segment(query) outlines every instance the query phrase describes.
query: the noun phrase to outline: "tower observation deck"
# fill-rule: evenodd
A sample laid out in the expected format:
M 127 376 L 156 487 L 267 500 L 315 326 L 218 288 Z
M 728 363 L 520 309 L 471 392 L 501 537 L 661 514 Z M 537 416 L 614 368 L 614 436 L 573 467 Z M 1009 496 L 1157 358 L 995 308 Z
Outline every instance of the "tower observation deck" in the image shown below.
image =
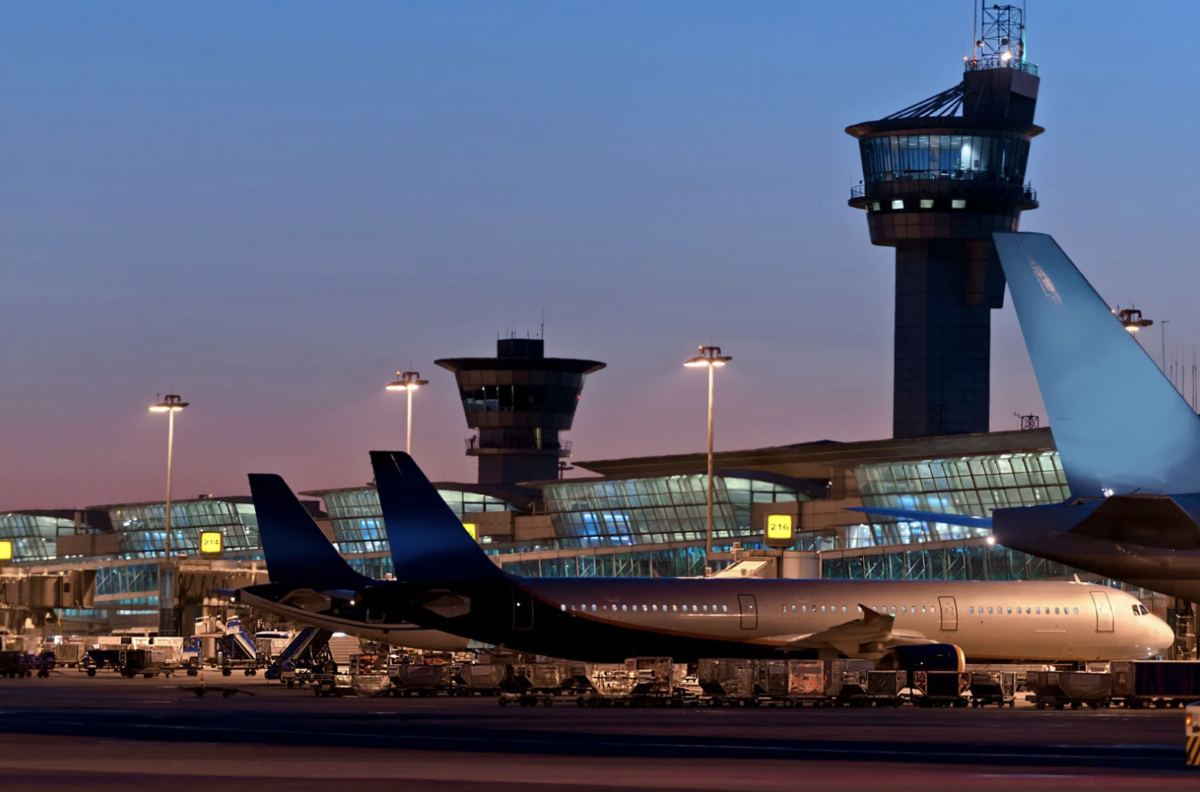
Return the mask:
M 958 85 L 884 118 L 847 127 L 846 132 L 859 141 L 864 179 L 851 191 L 850 206 L 865 210 L 872 244 L 896 248 L 896 284 L 893 411 L 893 435 L 898 438 L 988 431 L 990 375 L 990 311 L 1003 306 L 1005 282 L 992 242 L 992 232 L 1018 230 L 1021 212 L 1039 207 L 1036 192 L 1024 181 L 1031 140 L 1045 130 L 1033 123 L 1039 83 L 1036 66 L 1025 59 L 1023 9 L 984 3 L 972 57 L 965 59 L 963 80 Z
M 524 481 L 558 479 L 560 458 L 570 457 L 570 443 L 560 438 L 560 433 L 570 429 L 586 375 L 604 368 L 605 364 L 598 361 L 544 357 L 544 340 L 506 338 L 497 340 L 497 357 L 441 359 L 434 362 L 455 374 L 468 426 L 478 433 L 467 441 L 467 454 L 478 458 L 478 483 L 483 484 L 514 484 Z

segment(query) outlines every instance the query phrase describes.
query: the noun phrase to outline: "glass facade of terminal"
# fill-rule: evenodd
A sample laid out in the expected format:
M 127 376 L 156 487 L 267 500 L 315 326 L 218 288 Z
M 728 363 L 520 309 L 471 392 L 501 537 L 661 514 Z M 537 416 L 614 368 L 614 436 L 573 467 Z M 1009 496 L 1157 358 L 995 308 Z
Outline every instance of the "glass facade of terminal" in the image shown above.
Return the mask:
M 1013 134 L 993 133 L 980 135 L 898 135 L 864 138 L 859 142 L 866 184 L 900 180 L 921 180 L 944 179 L 981 181 L 986 183 L 1022 185 L 1030 147 L 1029 140 Z
M 559 548 L 589 548 L 704 540 L 706 531 L 707 475 L 682 475 L 665 477 L 575 482 L 568 480 L 544 487 L 546 508 L 552 519 Z M 792 502 L 812 499 L 796 486 L 753 478 L 723 475 L 714 477 L 714 539 L 717 544 L 761 536 L 762 530 L 751 527 L 751 507 L 753 503 Z
M 989 518 L 995 508 L 1059 503 L 1070 497 L 1058 452 L 1046 451 L 970 457 L 859 465 L 854 469 L 864 505 Z M 988 536 L 989 530 L 944 524 L 889 520 L 847 527 L 845 547 L 860 547 L 905 544 Z
M 51 516 L 15 512 L 0 514 L 0 541 L 11 542 L 12 561 L 16 562 L 27 561 L 48 560 L 56 558 L 57 536 L 59 530 L 74 530 L 74 521 Z
M 336 542 L 341 553 L 357 554 L 389 551 L 377 490 L 373 488 L 362 488 L 322 492 L 326 510 L 331 520 Z M 483 512 L 513 510 L 512 506 L 502 499 L 479 493 L 439 489 L 438 493 L 447 503 L 461 521 L 467 522 L 469 515 Z M 386 572 L 391 572 L 390 558 Z M 371 572 L 360 569 L 365 575 Z M 374 576 L 382 579 L 383 573 Z
M 173 551 L 195 554 L 199 552 L 199 536 L 202 531 L 220 531 L 223 536 L 223 545 L 225 553 L 260 550 L 257 521 L 253 505 L 217 499 L 206 499 L 173 503 L 171 513 L 171 546 Z M 120 536 L 120 553 L 125 557 L 141 557 L 162 554 L 165 542 L 165 503 L 123 506 L 110 510 L 112 522 Z

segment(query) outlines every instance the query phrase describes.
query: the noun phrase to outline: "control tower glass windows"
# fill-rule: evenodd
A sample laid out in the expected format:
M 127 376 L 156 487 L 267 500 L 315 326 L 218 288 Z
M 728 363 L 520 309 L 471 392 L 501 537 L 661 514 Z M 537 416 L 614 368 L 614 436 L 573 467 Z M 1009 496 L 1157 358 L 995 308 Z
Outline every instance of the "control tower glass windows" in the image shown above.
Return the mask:
M 867 138 L 860 141 L 864 178 L 867 184 L 900 180 L 956 179 L 1000 183 L 1023 184 L 1029 149 L 1029 141 L 1013 135 L 1003 134 L 984 135 L 902 135 Z

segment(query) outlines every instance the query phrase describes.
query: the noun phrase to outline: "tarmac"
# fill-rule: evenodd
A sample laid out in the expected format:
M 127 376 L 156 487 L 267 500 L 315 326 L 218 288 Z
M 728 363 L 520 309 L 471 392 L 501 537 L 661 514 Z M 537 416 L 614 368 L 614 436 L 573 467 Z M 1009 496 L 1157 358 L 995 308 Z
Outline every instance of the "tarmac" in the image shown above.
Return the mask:
M 323 790 L 351 781 L 357 792 L 391 789 L 491 792 L 514 790 L 795 790 L 799 785 L 815 788 L 910 790 L 969 789 L 1200 789 L 1200 771 L 1184 767 L 1183 714 L 1180 710 L 1039 711 L 1026 705 L 1015 709 L 581 708 L 568 700 L 551 707 L 500 707 L 492 698 L 322 698 L 257 678 L 219 676 L 127 679 L 103 673 L 92 679 L 75 670 L 59 670 L 48 679 L 0 680 L 0 786 L 7 790 L 86 787 L 90 790 L 128 789 L 132 785 L 165 783 L 173 790 L 210 789 L 217 785 L 250 783 L 255 790 Z M 188 689 L 202 682 L 209 688 L 203 699 Z M 216 688 L 231 688 L 239 693 L 223 698 Z

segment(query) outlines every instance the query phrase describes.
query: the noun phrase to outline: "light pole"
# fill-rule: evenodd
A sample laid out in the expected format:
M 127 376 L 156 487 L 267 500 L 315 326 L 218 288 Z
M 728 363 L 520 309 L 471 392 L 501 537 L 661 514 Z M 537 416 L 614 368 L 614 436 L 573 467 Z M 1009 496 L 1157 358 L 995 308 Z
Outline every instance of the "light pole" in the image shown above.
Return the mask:
M 150 412 L 168 413 L 168 447 L 167 470 L 167 484 L 165 514 L 165 556 L 169 560 L 171 552 L 171 535 L 172 470 L 173 464 L 173 429 L 175 413 L 182 411 L 189 404 L 182 401 L 180 395 L 168 394 L 162 402 L 151 406 Z
M 714 445 L 713 438 L 713 400 L 714 368 L 723 366 L 732 359 L 732 356 L 722 355 L 720 346 L 699 346 L 700 355 L 687 360 L 684 365 L 688 367 L 708 367 L 708 415 L 707 419 L 708 437 L 707 460 L 707 502 L 705 556 L 706 568 L 713 545 L 713 503 L 714 499 L 713 464 Z
M 421 386 L 427 385 L 428 381 L 420 379 L 419 373 L 412 371 L 399 372 L 398 370 L 396 380 L 386 385 L 385 389 L 389 391 L 407 391 L 408 396 L 407 405 L 407 428 L 406 453 L 411 456 L 412 422 L 412 393 Z

